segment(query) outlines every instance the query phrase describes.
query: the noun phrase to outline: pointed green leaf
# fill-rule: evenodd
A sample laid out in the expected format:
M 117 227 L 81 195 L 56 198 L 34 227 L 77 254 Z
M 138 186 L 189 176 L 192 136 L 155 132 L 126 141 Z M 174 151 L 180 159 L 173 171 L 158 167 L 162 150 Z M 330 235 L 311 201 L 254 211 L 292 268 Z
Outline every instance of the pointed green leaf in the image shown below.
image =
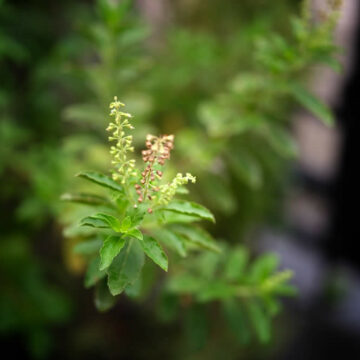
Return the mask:
M 111 178 L 103 174 L 96 172 L 92 171 L 88 171 L 86 172 L 81 172 L 76 175 L 77 176 L 83 178 L 99 185 L 116 191 L 123 192 L 123 187 Z
M 232 298 L 237 295 L 236 294 L 236 290 L 237 291 L 235 287 L 227 284 L 227 283 L 219 281 L 214 281 L 209 283 L 200 290 L 196 296 L 197 300 L 201 302 L 205 302 Z
M 133 229 L 132 229 L 126 232 L 126 235 L 129 236 L 133 237 L 139 240 L 143 240 L 143 235 L 141 231 L 135 228 Z
M 233 170 L 235 175 L 249 186 L 254 189 L 258 189 L 262 186 L 263 182 L 263 176 L 262 169 L 258 161 L 250 152 L 243 150 L 238 150 L 235 154 L 231 153 L 228 157 L 229 162 Z
M 224 274 L 225 278 L 230 281 L 240 280 L 243 274 L 249 258 L 249 254 L 247 250 L 243 247 L 236 247 L 238 248 L 233 249 L 230 254 L 228 259 L 225 265 L 225 269 Z
M 106 269 L 111 264 L 113 260 L 118 254 L 121 250 L 125 244 L 125 239 L 120 236 L 116 235 L 111 235 L 106 238 L 100 251 L 100 256 L 101 260 L 99 269 L 102 270 Z
M 189 202 L 184 200 L 173 200 L 163 208 L 164 210 L 169 211 L 177 212 L 178 213 L 192 216 L 196 216 L 202 219 L 208 220 L 214 222 L 215 222 L 215 219 L 212 213 L 207 209 L 201 205 L 198 204 L 193 202 Z
M 299 84 L 291 84 L 290 90 L 298 102 L 310 111 L 316 116 L 322 120 L 326 125 L 331 126 L 334 124 L 334 116 L 332 112 L 327 105 L 323 103 L 315 97 Z
M 275 293 L 278 288 L 284 285 L 288 285 L 286 284 L 293 276 L 293 271 L 289 270 L 284 270 L 272 274 L 267 277 L 262 283 L 260 287 L 260 289 L 263 294 L 266 293 Z
M 249 316 L 255 331 L 261 343 L 265 343 L 269 342 L 271 335 L 271 328 L 270 319 L 258 302 L 254 301 L 249 301 L 246 303 L 247 307 Z
M 155 214 L 160 222 L 164 224 L 179 223 L 191 223 L 199 221 L 203 220 L 202 219 L 196 216 L 192 216 L 184 214 L 174 212 L 170 211 L 166 211 L 166 209 L 158 209 Z
M 298 151 L 297 145 L 288 130 L 274 124 L 272 124 L 266 128 L 265 134 L 269 143 L 273 148 L 276 151 L 283 157 L 294 157 L 297 155 Z
M 192 275 L 187 273 L 181 274 L 176 274 L 168 278 L 167 287 L 167 291 L 177 294 L 195 294 L 201 290 L 206 284 L 203 279 L 202 279 L 197 276 Z
M 130 216 L 131 220 L 131 226 L 134 227 L 139 226 L 142 221 L 146 213 L 146 208 L 145 206 L 140 204 L 137 208 L 131 207 L 131 209 L 127 211 L 127 215 Z
M 131 228 L 132 224 L 131 218 L 130 216 L 126 216 L 123 220 L 121 224 L 121 232 L 125 232 L 129 229 Z
M 118 212 L 118 213 L 122 215 L 125 214 L 126 211 L 130 204 L 128 199 L 125 198 L 123 194 L 119 194 L 116 196 L 114 196 L 114 200 L 116 204 Z
M 101 213 L 97 213 L 97 214 L 92 217 L 94 217 L 104 221 L 106 223 L 115 231 L 117 232 L 121 232 L 121 225 L 119 220 L 115 217 L 109 214 Z
M 219 266 L 220 266 L 220 262 L 222 257 L 218 253 L 211 251 L 205 251 L 198 255 L 197 259 L 196 264 L 193 265 L 196 270 L 200 276 L 208 281 L 212 281 L 216 277 L 216 273 Z
M 97 238 L 93 239 L 79 243 L 74 246 L 73 251 L 75 254 L 88 255 L 93 254 L 98 252 L 101 247 L 103 242 L 101 239 Z
M 185 257 L 187 254 L 185 242 L 187 240 L 181 235 L 166 229 L 162 229 L 157 232 L 156 233 L 157 238 L 166 245 L 175 250 L 180 256 Z
M 125 292 L 127 296 L 134 298 L 138 297 L 141 293 L 142 287 L 142 278 L 140 275 L 133 283 L 129 285 L 125 288 Z
M 89 288 L 93 286 L 94 285 L 106 275 L 106 271 L 100 271 L 99 269 L 100 261 L 100 257 L 98 256 L 92 260 L 89 264 L 85 276 L 84 284 L 85 288 Z
M 248 321 L 246 317 L 245 312 L 237 299 L 227 299 L 223 301 L 222 300 L 221 304 L 223 308 L 224 315 L 229 327 L 232 331 L 237 340 L 242 344 L 247 344 L 251 337 L 250 329 L 249 328 Z
M 106 280 L 104 279 L 103 279 L 96 284 L 95 291 L 95 300 L 94 298 L 95 305 L 98 311 L 103 312 L 107 311 L 108 310 L 113 307 L 116 301 L 116 299 L 109 291 Z
M 262 298 L 263 302 L 267 312 L 269 313 L 271 317 L 278 315 L 282 308 L 282 306 L 280 302 L 276 297 L 269 295 L 263 295 Z
M 255 261 L 251 266 L 249 270 L 248 277 L 249 281 L 253 283 L 259 283 L 265 280 L 272 275 L 273 272 L 275 271 L 279 264 L 279 257 L 275 254 L 269 253 L 261 256 L 257 259 Z
M 88 226 L 96 228 L 110 228 L 109 224 L 105 221 L 102 219 L 98 218 L 94 216 L 89 216 L 84 218 L 80 221 L 80 225 L 83 226 Z
M 317 62 L 318 61 L 329 66 L 331 69 L 338 73 L 341 73 L 343 69 L 343 65 L 335 58 L 331 56 L 327 55 L 321 55 L 316 58 Z
M 167 257 L 165 253 L 159 244 L 153 237 L 145 235 L 143 239 L 140 243 L 144 251 L 148 257 L 149 257 L 158 265 L 164 270 L 167 271 L 168 269 L 168 261 Z
M 107 198 L 96 195 L 84 193 L 73 194 L 67 193 L 66 193 L 61 196 L 61 200 L 71 202 L 80 203 L 82 204 L 94 206 L 111 205 L 111 204 Z
M 122 249 L 120 253 L 115 258 L 110 266 L 107 270 L 108 278 L 108 284 L 111 294 L 115 296 L 123 292 L 126 287 L 134 283 L 134 282 L 138 277 L 144 264 L 144 253 L 139 245 L 138 241 L 134 240 L 130 240 Z
M 192 243 L 196 244 L 196 245 L 212 251 L 220 252 L 220 249 L 212 237 L 204 230 L 200 228 L 195 226 L 179 225 L 173 225 L 171 228 L 177 233 L 183 235 Z
M 210 203 L 212 208 L 217 209 L 226 214 L 229 215 L 233 213 L 237 207 L 237 203 L 234 194 L 229 185 L 229 182 L 222 176 L 217 175 L 213 174 L 206 174 L 208 175 L 201 180 L 201 185 L 203 188 L 204 193 L 213 194 L 207 198 L 209 204 Z M 216 190 L 214 193 L 214 188 Z

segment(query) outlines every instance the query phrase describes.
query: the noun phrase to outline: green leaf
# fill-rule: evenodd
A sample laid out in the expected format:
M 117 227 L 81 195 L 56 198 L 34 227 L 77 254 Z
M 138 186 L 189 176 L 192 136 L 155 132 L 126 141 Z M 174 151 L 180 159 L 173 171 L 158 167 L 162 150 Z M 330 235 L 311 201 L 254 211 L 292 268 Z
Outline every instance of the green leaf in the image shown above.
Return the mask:
M 127 230 L 131 228 L 132 224 L 131 218 L 130 216 L 126 216 L 123 220 L 121 224 L 121 228 L 120 226 L 121 232 L 127 232 Z
M 209 281 L 213 281 L 211 280 L 216 276 L 216 272 L 219 267 L 221 260 L 222 256 L 219 256 L 219 254 L 215 252 L 206 251 L 206 252 L 201 253 L 197 258 L 196 264 L 194 264 L 195 267 L 198 272 L 201 276 L 203 278 Z
M 127 237 L 128 236 L 130 236 L 135 238 L 139 240 L 143 240 L 143 235 L 141 231 L 137 229 L 132 229 L 126 232 Z
M 137 208 L 131 207 L 131 209 L 127 211 L 127 215 L 130 216 L 131 220 L 132 227 L 135 227 L 141 224 L 146 213 L 145 208 L 145 206 L 142 206 L 140 203 Z
M 259 257 L 250 267 L 248 276 L 249 280 L 253 283 L 258 283 L 263 281 L 267 278 L 271 276 L 271 274 L 275 271 L 278 266 L 279 262 L 279 257 L 275 254 L 266 254 Z
M 230 254 L 225 266 L 224 274 L 225 278 L 226 279 L 230 281 L 240 280 L 243 274 L 249 258 L 249 254 L 247 250 L 243 247 L 238 247 L 234 249 L 233 249 Z
M 111 235 L 106 238 L 100 251 L 100 256 L 101 260 L 100 265 L 100 270 L 103 270 L 110 266 L 113 260 L 118 254 L 121 250 L 125 244 L 126 240 L 120 236 L 116 235 Z
M 179 225 L 174 225 L 170 228 L 175 232 L 185 236 L 190 242 L 196 244 L 196 245 L 209 250 L 220 252 L 220 249 L 211 236 L 204 230 L 200 228 L 195 226 Z
M 307 35 L 308 29 L 306 22 L 305 22 L 301 19 L 297 17 L 291 17 L 290 20 L 293 32 L 297 39 L 298 38 L 302 43 Z
M 294 296 L 298 294 L 298 290 L 295 286 L 288 284 L 280 284 L 282 285 L 278 285 L 273 291 L 273 295 L 274 294 L 285 296 Z
M 126 287 L 134 283 L 140 274 L 142 268 L 144 264 L 144 253 L 139 245 L 139 242 L 135 240 L 130 240 L 127 244 L 115 258 L 110 266 L 107 270 L 108 278 L 108 284 L 111 294 L 115 296 L 123 292 Z
M 95 300 L 94 298 L 95 305 L 98 311 L 103 312 L 107 311 L 108 310 L 113 307 L 116 301 L 116 299 L 109 291 L 106 280 L 104 279 L 103 279 L 96 284 L 95 291 Z
M 87 205 L 96 206 L 111 205 L 111 204 L 108 199 L 105 198 L 97 195 L 82 193 L 74 194 L 66 193 L 61 196 L 61 200 L 71 202 L 79 203 Z
M 199 277 L 188 274 L 180 274 L 171 276 L 168 280 L 167 287 L 168 291 L 178 294 L 194 294 L 198 292 L 202 288 L 206 285 L 203 279 L 200 279 Z
M 298 102 L 322 120 L 326 125 L 331 126 L 334 124 L 334 117 L 332 111 L 328 107 L 328 106 L 323 103 L 311 94 L 304 88 L 301 85 L 293 83 L 290 87 L 290 91 Z
M 298 152 L 297 146 L 294 140 L 289 131 L 279 126 L 273 125 L 266 127 L 266 136 L 269 143 L 274 149 L 276 151 L 281 155 L 285 157 L 289 157 L 291 158 L 296 156 Z
M 80 225 L 83 226 L 88 226 L 96 228 L 110 228 L 108 223 L 102 219 L 98 218 L 94 216 L 89 216 L 84 218 L 80 221 Z
M 127 296 L 134 298 L 138 297 L 141 293 L 142 287 L 142 279 L 140 275 L 133 283 L 129 285 L 125 288 L 125 292 Z
M 236 294 L 236 288 L 227 284 L 223 282 L 217 281 L 213 282 L 210 282 L 200 290 L 197 296 L 198 301 L 203 302 L 213 301 L 215 300 L 226 299 L 234 297 Z
M 262 186 L 263 182 L 263 175 L 261 167 L 258 161 L 250 152 L 243 150 L 238 150 L 235 155 L 234 153 L 229 154 L 228 159 L 231 166 L 236 176 L 246 184 L 254 189 L 258 189 Z
M 164 210 L 165 209 L 160 209 L 155 212 L 155 214 L 161 223 L 165 224 L 178 223 L 192 223 L 197 221 L 201 221 L 202 219 L 196 216 L 192 216 L 178 213 Z
M 81 223 L 77 224 L 75 223 L 70 226 L 65 227 L 63 231 L 63 236 L 66 238 L 76 238 L 74 237 L 82 238 L 86 239 L 87 238 L 93 237 L 96 232 L 96 230 L 94 230 L 93 226 L 78 226 L 82 224 Z
M 93 286 L 94 285 L 106 275 L 106 271 L 100 271 L 99 268 L 100 262 L 100 258 L 101 257 L 97 256 L 89 263 L 85 277 L 84 284 L 85 288 L 89 288 Z
M 221 302 L 221 304 L 223 309 L 224 315 L 229 327 L 232 331 L 237 340 L 242 344 L 246 344 L 250 341 L 251 335 L 250 330 L 248 325 L 248 321 L 246 317 L 245 312 L 237 299 L 227 299 Z
M 327 65 L 333 70 L 338 73 L 341 73 L 343 69 L 343 67 L 341 63 L 335 58 L 331 56 L 327 55 L 321 55 L 317 57 L 316 56 L 316 60 L 322 63 Z
M 267 277 L 266 278 L 262 283 L 260 289 L 262 293 L 272 293 L 276 292 L 277 289 L 284 285 L 288 285 L 286 284 L 293 276 L 293 271 L 289 270 L 285 270 L 278 272 L 274 273 Z
M 175 250 L 180 256 L 185 257 L 187 254 L 185 242 L 185 238 L 182 235 L 178 234 L 166 229 L 162 229 L 157 232 L 156 233 L 156 237 L 162 242 L 166 245 Z
M 104 187 L 117 191 L 122 192 L 124 191 L 122 186 L 116 182 L 111 178 L 103 174 L 96 172 L 90 171 L 86 171 L 88 172 L 81 172 L 76 175 L 77 176 L 85 179 Z
M 148 257 L 149 257 L 158 265 L 164 270 L 167 271 L 168 269 L 168 261 L 167 257 L 165 253 L 159 244 L 153 237 L 145 235 L 143 239 L 140 243 L 144 251 Z
M 119 220 L 115 217 L 109 214 L 102 213 L 98 213 L 94 215 L 93 216 L 93 217 L 101 220 L 108 224 L 115 232 L 121 232 L 121 225 Z
M 280 301 L 276 298 L 272 296 L 268 295 L 263 295 L 262 298 L 264 305 L 267 311 L 270 315 L 271 316 L 276 316 L 280 312 L 282 307 Z
M 207 174 L 207 176 L 202 179 L 201 184 L 203 188 L 204 193 L 212 194 L 207 199 L 208 203 L 210 203 L 212 208 L 218 209 L 226 214 L 230 214 L 233 213 L 237 206 L 236 200 L 234 195 L 231 190 L 229 184 L 227 180 L 221 176 L 213 174 Z M 216 191 L 213 190 L 216 189 Z
M 261 343 L 265 343 L 269 342 L 271 335 L 271 326 L 269 317 L 262 308 L 258 302 L 250 301 L 246 303 L 248 311 L 249 317 L 253 325 L 255 331 Z
M 116 204 L 117 208 L 119 214 L 124 215 L 126 211 L 130 204 L 128 199 L 125 198 L 124 195 L 120 194 L 118 194 L 114 196 L 114 200 Z
M 233 130 L 231 125 L 232 125 L 233 116 L 233 112 L 229 106 L 224 106 L 220 103 L 214 102 L 209 102 L 203 103 L 199 106 L 198 111 L 198 116 L 201 123 L 205 126 L 207 131 L 210 135 L 214 137 L 223 136 L 228 136 L 231 132 Z M 221 121 L 218 120 L 221 119 Z
M 79 243 L 74 246 L 73 251 L 76 254 L 86 255 L 90 255 L 98 252 L 101 247 L 103 242 L 101 239 L 97 238 L 93 239 Z
M 193 202 L 189 202 L 184 200 L 173 200 L 163 208 L 164 210 L 169 211 L 177 212 L 178 213 L 192 216 L 196 216 L 202 219 L 208 220 L 214 222 L 215 222 L 215 219 L 212 213 L 207 209 L 201 205 L 198 204 Z

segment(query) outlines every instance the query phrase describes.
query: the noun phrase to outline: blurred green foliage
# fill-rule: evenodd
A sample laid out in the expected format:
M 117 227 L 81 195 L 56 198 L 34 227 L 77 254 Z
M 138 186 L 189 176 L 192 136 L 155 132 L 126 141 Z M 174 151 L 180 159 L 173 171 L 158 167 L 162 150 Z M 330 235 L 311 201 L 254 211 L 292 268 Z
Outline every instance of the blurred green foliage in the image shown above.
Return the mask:
M 230 276 L 231 256 L 248 257 L 248 241 L 263 224 L 281 222 L 281 198 L 291 178 L 291 160 L 297 153 L 291 134 L 290 116 L 296 105 L 303 106 L 327 123 L 333 122 L 330 110 L 306 90 L 306 75 L 312 64 L 321 63 L 340 70 L 334 56 L 338 52 L 331 41 L 338 9 L 325 11 L 321 16 L 308 11 L 309 1 L 304 1 L 302 11 L 297 2 L 283 0 L 275 2 L 265 1 L 173 1 L 170 6 L 171 20 L 152 22 L 142 2 L 100 0 L 96 1 L 29 2 L 0 0 L 0 173 L 2 186 L 0 192 L 2 210 L 0 332 L 5 338 L 20 334 L 27 341 L 32 357 L 45 357 L 54 345 L 53 330 L 71 319 L 71 299 L 63 274 L 84 272 L 83 256 L 71 252 L 80 238 L 74 229 L 67 230 L 64 243 L 59 240 L 59 229 L 88 211 L 60 203 L 59 198 L 64 191 L 87 191 L 88 187 L 72 177 L 83 168 L 106 171 L 110 162 L 104 130 L 107 123 L 108 102 L 117 94 L 136 118 L 135 145 L 139 148 L 146 133 L 175 133 L 177 138 L 173 164 L 168 170 L 170 175 L 183 170 L 191 170 L 199 181 L 190 195 L 211 209 L 216 214 L 217 224 L 207 229 L 215 236 L 226 240 L 222 257 L 213 259 L 207 254 L 177 260 L 173 275 L 163 285 L 162 295 L 152 285 L 156 278 L 153 267 L 147 265 L 143 281 L 149 295 L 140 301 L 159 304 L 153 319 L 180 319 L 185 330 L 175 347 L 201 358 L 210 358 L 212 343 L 233 355 L 249 336 L 247 322 L 261 341 L 269 338 L 269 318 L 277 312 L 278 304 L 264 293 L 254 303 L 247 298 L 242 304 L 222 297 L 228 291 L 212 280 L 215 273 L 219 280 Z M 250 292 L 268 285 L 254 275 L 256 267 L 267 269 L 269 277 L 276 269 L 274 257 L 265 255 L 241 270 L 241 286 Z M 185 281 L 198 283 L 179 297 L 178 290 Z M 233 329 L 235 336 L 220 330 L 212 331 L 210 344 L 206 340 L 212 327 Z M 220 303 L 223 316 L 211 315 Z M 209 304 L 200 304 L 193 299 L 208 300 Z M 205 290 L 208 281 L 215 285 Z M 328 3 L 338 7 L 337 1 Z

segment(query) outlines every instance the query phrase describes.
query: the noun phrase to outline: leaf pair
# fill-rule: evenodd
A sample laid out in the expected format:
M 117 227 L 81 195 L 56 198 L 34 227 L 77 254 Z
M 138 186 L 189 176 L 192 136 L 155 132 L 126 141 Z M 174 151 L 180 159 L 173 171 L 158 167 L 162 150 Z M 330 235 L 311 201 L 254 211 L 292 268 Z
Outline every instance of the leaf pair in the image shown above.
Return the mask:
M 142 238 L 142 234 L 139 230 L 135 228 L 135 224 L 134 224 L 129 216 L 125 217 L 121 223 L 118 219 L 112 215 L 103 213 L 97 213 L 97 214 L 83 218 L 80 223 L 83 226 L 89 226 L 97 228 L 107 228 L 111 229 L 117 233 L 121 233 L 127 235 L 137 238 L 141 240 Z
M 113 244 L 109 246 L 109 252 L 114 251 L 118 251 L 118 255 L 113 259 L 107 271 L 108 277 L 108 284 L 111 294 L 115 296 L 124 291 L 128 286 L 132 285 L 139 276 L 144 264 L 144 253 L 163 269 L 167 272 L 168 266 L 167 256 L 154 238 L 146 235 L 142 240 L 132 239 L 125 244 L 125 242 L 114 240 Z

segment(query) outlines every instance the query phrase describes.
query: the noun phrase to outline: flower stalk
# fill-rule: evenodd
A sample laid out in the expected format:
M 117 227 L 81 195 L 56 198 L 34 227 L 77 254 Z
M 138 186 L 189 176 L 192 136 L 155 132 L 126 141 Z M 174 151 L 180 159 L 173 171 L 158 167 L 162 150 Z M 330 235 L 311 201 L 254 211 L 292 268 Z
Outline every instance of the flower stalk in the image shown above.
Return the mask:
M 125 135 L 125 129 L 133 130 L 134 128 L 129 121 L 131 114 L 123 112 L 119 109 L 125 105 L 119 101 L 114 96 L 114 100 L 110 105 L 110 116 L 114 117 L 114 121 L 110 123 L 106 130 L 112 132 L 112 136 L 109 136 L 109 141 L 114 141 L 117 143 L 109 149 L 112 156 L 113 171 L 112 176 L 115 181 L 119 179 L 122 184 L 126 184 L 129 177 L 136 176 L 135 163 L 135 159 L 128 159 L 128 152 L 133 152 L 134 148 L 132 145 L 132 135 Z

